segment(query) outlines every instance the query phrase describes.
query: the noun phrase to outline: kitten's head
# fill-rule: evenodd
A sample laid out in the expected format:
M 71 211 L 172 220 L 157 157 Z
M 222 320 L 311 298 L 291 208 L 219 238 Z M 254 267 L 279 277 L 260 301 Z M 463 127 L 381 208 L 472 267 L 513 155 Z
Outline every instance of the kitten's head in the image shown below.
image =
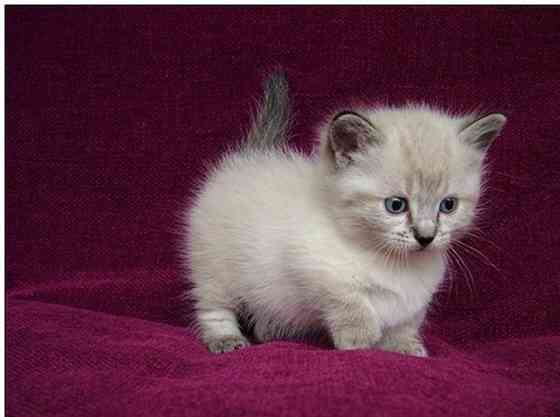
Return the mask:
M 480 193 L 485 152 L 505 124 L 506 118 L 500 114 L 491 114 L 484 117 L 454 117 L 428 107 L 411 105 L 403 108 L 347 111 L 336 114 L 322 132 L 321 159 L 328 169 L 327 184 L 334 214 L 345 232 L 371 246 L 389 252 L 444 250 L 450 242 L 459 238 L 473 222 Z

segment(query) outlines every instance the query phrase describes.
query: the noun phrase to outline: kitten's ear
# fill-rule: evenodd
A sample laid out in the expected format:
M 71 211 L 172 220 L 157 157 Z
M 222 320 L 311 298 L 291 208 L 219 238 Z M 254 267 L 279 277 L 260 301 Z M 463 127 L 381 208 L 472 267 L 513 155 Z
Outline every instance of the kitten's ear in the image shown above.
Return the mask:
M 383 135 L 364 117 L 354 112 L 347 111 L 339 113 L 335 116 L 329 127 L 328 140 L 328 144 L 333 154 L 337 168 L 346 166 L 353 161 L 352 155 L 365 150 L 368 145 L 382 144 L 383 139 Z
M 505 124 L 507 119 L 504 115 L 498 113 L 494 113 L 481 118 L 471 123 L 462 130 L 459 134 L 459 139 L 468 144 L 482 151 L 487 150 L 494 140 L 499 134 Z

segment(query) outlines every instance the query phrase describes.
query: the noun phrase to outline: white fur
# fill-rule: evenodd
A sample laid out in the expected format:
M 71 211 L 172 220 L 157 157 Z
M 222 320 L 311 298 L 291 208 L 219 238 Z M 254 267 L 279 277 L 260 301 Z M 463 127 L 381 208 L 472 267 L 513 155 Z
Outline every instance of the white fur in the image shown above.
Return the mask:
M 421 355 L 425 354 L 417 333 L 431 298 L 443 278 L 445 269 L 444 252 L 450 240 L 457 237 L 471 223 L 479 195 L 483 154 L 457 139 L 465 120 L 421 106 L 410 106 L 402 109 L 363 109 L 359 110 L 385 136 L 385 144 L 355 155 L 355 164 L 342 170 L 336 168 L 328 149 L 328 123 L 321 130 L 318 150 L 310 157 L 291 151 L 266 151 L 244 150 L 228 154 L 209 174 L 191 210 L 186 213 L 187 258 L 192 272 L 193 290 L 201 336 L 212 350 L 230 350 L 226 348 L 212 348 L 212 342 L 228 337 L 244 341 L 234 314 L 247 311 L 255 323 L 255 333 L 259 340 L 300 336 L 313 329 L 324 328 L 330 332 L 336 347 L 344 349 L 376 346 Z M 409 192 L 411 218 L 388 214 L 382 203 L 386 197 Z M 429 249 L 421 252 L 410 231 L 410 220 L 419 227 L 430 228 L 439 223 L 437 236 Z M 436 217 L 439 201 L 450 194 L 458 196 L 461 204 L 455 214 Z

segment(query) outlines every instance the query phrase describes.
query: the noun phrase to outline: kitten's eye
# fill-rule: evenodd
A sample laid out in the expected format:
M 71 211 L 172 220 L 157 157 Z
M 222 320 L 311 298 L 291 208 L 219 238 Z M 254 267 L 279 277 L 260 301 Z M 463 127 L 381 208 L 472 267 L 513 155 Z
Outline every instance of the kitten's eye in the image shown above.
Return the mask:
M 387 211 L 393 214 L 399 214 L 405 212 L 408 208 L 408 204 L 406 199 L 401 197 L 390 197 L 386 199 L 385 200 L 385 207 Z
M 447 197 L 441 201 L 439 209 L 442 212 L 447 214 L 451 213 L 456 210 L 457 206 L 458 206 L 458 202 L 457 198 L 453 197 Z

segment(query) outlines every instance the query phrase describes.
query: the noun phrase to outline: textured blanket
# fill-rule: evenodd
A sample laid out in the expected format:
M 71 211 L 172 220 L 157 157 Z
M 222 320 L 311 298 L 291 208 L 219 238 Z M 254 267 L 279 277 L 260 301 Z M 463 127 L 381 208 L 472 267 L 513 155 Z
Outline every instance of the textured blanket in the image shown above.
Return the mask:
M 46 7 L 8 6 L 6 14 L 6 209 L 7 343 L 7 413 L 10 417 L 57 416 L 494 416 L 560 416 L 560 67 L 559 8 L 411 7 Z M 491 169 L 479 239 L 468 240 L 462 264 L 455 264 L 433 304 L 424 334 L 431 358 L 418 358 L 380 351 L 336 351 L 326 345 L 284 342 L 269 343 L 218 356 L 210 354 L 191 332 L 190 307 L 181 296 L 187 285 L 177 261 L 178 219 L 206 165 L 242 137 L 264 73 L 279 63 L 289 72 L 297 116 L 293 145 L 309 152 L 315 128 L 325 113 L 354 99 L 395 103 L 418 99 L 463 111 L 479 106 L 508 114 L 509 124 L 489 152 Z

